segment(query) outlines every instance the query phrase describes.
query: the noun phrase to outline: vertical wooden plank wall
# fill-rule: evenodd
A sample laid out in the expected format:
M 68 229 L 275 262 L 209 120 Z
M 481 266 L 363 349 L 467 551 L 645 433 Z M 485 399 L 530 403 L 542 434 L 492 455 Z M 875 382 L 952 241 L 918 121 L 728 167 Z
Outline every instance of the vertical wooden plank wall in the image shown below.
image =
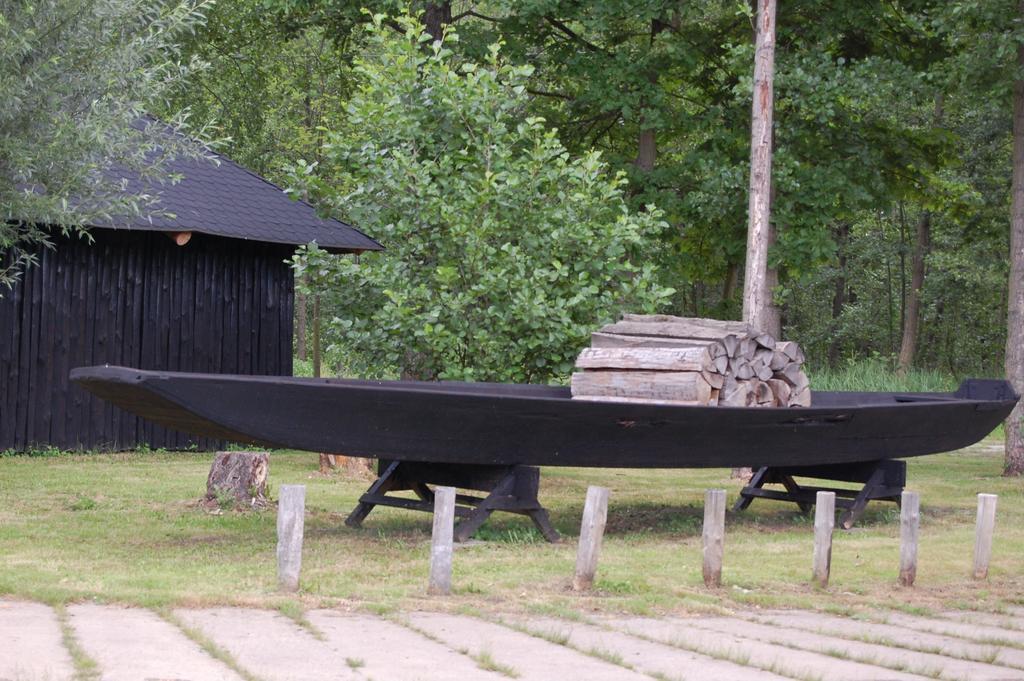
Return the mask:
M 39 252 L 39 264 L 26 272 L 21 282 L 0 297 L 0 450 L 42 447 L 127 449 L 143 444 L 156 448 L 218 448 L 224 444 L 156 427 L 94 398 L 67 382 L 68 371 L 77 366 L 109 363 L 142 368 L 221 373 L 291 375 L 292 367 L 293 276 L 284 261 L 290 255 L 292 246 L 196 235 L 182 248 L 160 233 L 93 230 L 94 245 L 75 239 L 57 239 L 57 249 Z

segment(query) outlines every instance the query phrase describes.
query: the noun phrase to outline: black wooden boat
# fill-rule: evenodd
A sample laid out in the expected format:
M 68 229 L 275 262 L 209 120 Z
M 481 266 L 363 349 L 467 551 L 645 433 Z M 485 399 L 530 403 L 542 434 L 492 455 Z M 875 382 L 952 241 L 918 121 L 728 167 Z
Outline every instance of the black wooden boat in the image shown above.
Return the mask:
M 814 392 L 811 408 L 744 408 L 652 405 L 571 400 L 567 387 L 476 383 L 376 381 L 179 373 L 106 366 L 73 369 L 71 378 L 90 392 L 120 407 L 162 425 L 193 434 L 261 445 L 393 460 L 447 464 L 669 468 L 837 464 L 930 454 L 958 449 L 984 438 L 1008 415 L 1018 398 L 1007 381 L 967 379 L 955 393 L 892 393 Z

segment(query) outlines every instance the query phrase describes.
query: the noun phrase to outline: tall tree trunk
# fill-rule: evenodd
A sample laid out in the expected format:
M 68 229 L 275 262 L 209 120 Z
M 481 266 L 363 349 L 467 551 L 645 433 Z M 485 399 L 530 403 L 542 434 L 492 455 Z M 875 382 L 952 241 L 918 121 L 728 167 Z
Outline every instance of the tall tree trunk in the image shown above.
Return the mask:
M 320 294 L 314 294 L 313 301 L 313 377 L 321 377 L 321 346 L 320 329 L 321 323 Z
M 738 265 L 735 263 L 729 263 L 727 266 L 726 275 L 723 284 L 722 296 L 723 302 L 727 302 L 732 299 L 735 294 L 738 282 Z
M 918 220 L 914 248 L 912 257 L 910 286 L 906 293 L 904 323 L 897 369 L 901 374 L 910 369 L 914 362 L 919 331 L 921 294 L 925 279 L 925 259 L 930 246 L 931 214 L 929 210 L 923 210 Z
M 835 235 L 837 246 L 838 273 L 835 279 L 832 306 L 832 323 L 831 340 L 828 351 L 828 361 L 830 366 L 836 366 L 840 358 L 842 346 L 838 330 L 838 322 L 847 301 L 848 280 L 846 274 L 847 262 L 846 247 L 849 236 L 850 226 L 848 222 L 843 221 L 836 224 Z
M 1006 376 L 1018 394 L 1024 394 L 1024 80 L 1017 79 L 1014 83 L 1012 197 L 1010 234 L 1010 269 L 1008 286 L 1007 327 L 1007 339 L 1005 355 L 1005 368 Z M 1024 408 L 1019 401 L 1005 423 L 1005 446 L 1004 475 L 1021 475 L 1024 470 Z M 1018 46 L 1018 65 L 1024 68 L 1024 43 Z M 1024 18 L 1024 0 L 1020 0 L 1018 6 L 1020 15 Z
M 902 374 L 909 370 L 913 364 L 919 339 L 921 294 L 925 281 L 925 259 L 930 248 L 932 213 L 926 209 L 922 211 L 917 225 L 912 263 L 911 283 L 909 291 L 905 291 L 905 297 L 901 343 L 897 366 L 897 371 Z M 933 126 L 937 127 L 942 124 L 944 104 L 944 94 L 940 92 L 935 96 L 933 119 Z
M 763 311 L 761 327 L 764 331 L 779 339 L 783 338 L 782 323 L 782 308 L 774 302 L 773 293 L 779 285 L 779 277 L 778 268 L 767 266 L 765 272 L 765 284 L 769 294 L 768 303 Z M 768 252 L 775 246 L 777 235 L 777 226 L 769 222 Z M 774 205 L 775 201 L 775 185 L 772 181 L 769 206 Z
M 445 27 L 452 22 L 451 2 L 441 2 L 439 3 L 426 3 L 422 18 L 426 31 L 435 41 L 441 39 Z
M 638 141 L 637 157 L 634 163 L 637 168 L 648 173 L 654 169 L 657 157 L 657 149 L 656 130 L 652 127 L 646 127 L 642 121 Z M 667 21 L 661 18 L 655 18 L 651 20 L 649 49 L 653 50 L 655 41 L 658 35 L 669 28 L 679 28 L 679 18 L 677 13 L 673 18 Z M 659 72 L 655 69 L 651 69 L 647 75 L 647 80 L 652 86 L 656 86 L 659 80 Z
M 638 153 L 635 162 L 635 166 L 639 169 L 645 172 L 649 172 L 653 170 L 655 165 L 657 154 L 657 147 L 655 130 L 651 129 L 645 129 L 640 132 L 638 139 Z
M 891 358 L 896 356 L 894 316 L 895 311 L 892 258 L 887 251 L 885 255 L 887 306 L 887 355 Z M 880 215 L 876 217 L 879 233 L 880 243 L 888 243 L 886 228 L 887 218 Z
M 296 356 L 302 361 L 306 361 L 308 357 L 307 348 L 307 334 L 308 306 L 306 293 L 296 292 L 296 327 L 295 331 L 296 337 Z
M 743 319 L 756 328 L 766 330 L 771 325 L 772 289 L 768 276 L 767 257 L 771 239 L 770 206 L 772 152 L 773 84 L 776 0 L 758 0 L 751 136 L 751 168 L 748 213 L 748 233 L 744 287 Z
M 751 128 L 751 167 L 748 212 L 748 232 L 743 301 L 743 320 L 760 330 L 779 336 L 781 323 L 779 311 L 773 304 L 772 293 L 778 282 L 777 271 L 768 269 L 767 258 L 769 247 L 774 240 L 770 211 L 772 187 L 773 96 L 774 54 L 776 14 L 776 0 L 758 0 L 755 29 L 755 57 Z M 752 475 L 750 468 L 733 468 L 731 477 L 749 480 Z
M 900 233 L 899 246 L 900 295 L 900 319 L 899 326 L 901 334 L 905 325 L 906 317 L 906 302 L 907 298 L 906 293 L 907 288 L 906 275 L 906 270 L 907 230 L 905 209 L 902 200 L 899 204 L 899 229 Z

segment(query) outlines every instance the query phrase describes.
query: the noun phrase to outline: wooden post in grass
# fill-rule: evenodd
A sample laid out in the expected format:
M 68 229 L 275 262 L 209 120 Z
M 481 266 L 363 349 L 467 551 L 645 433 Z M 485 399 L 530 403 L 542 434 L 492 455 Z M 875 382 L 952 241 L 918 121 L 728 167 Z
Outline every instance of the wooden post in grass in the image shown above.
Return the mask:
M 721 489 L 709 489 L 705 494 L 704 517 L 702 537 L 703 567 L 703 576 L 705 585 L 709 587 L 719 587 L 721 583 L 721 573 L 722 569 L 725 521 L 726 491 Z
M 976 523 L 976 534 L 973 575 L 975 579 L 986 579 L 988 574 L 994 529 L 997 500 L 997 495 L 991 494 L 977 494 L 978 501 Z
M 913 585 L 916 578 L 919 528 L 919 493 L 911 491 L 903 491 L 901 497 L 900 534 L 900 554 L 899 583 L 903 586 L 909 587 Z
M 587 492 L 581 527 L 575 572 L 572 586 L 575 591 L 587 590 L 593 585 L 604 531 L 607 519 L 607 511 L 609 492 L 607 488 L 589 486 Z
M 434 509 L 431 548 L 431 556 L 428 591 L 430 594 L 450 595 L 452 576 L 454 517 L 456 491 L 454 487 L 439 486 L 434 489 Z
M 278 578 L 280 589 L 294 592 L 298 589 L 301 564 L 304 529 L 304 506 L 306 489 L 304 485 L 280 485 L 277 521 L 277 534 L 278 538 L 277 549 Z
M 822 588 L 827 587 L 829 581 L 832 546 L 832 539 L 835 517 L 835 492 L 818 491 L 816 497 L 815 519 L 814 526 L 813 569 L 812 580 Z

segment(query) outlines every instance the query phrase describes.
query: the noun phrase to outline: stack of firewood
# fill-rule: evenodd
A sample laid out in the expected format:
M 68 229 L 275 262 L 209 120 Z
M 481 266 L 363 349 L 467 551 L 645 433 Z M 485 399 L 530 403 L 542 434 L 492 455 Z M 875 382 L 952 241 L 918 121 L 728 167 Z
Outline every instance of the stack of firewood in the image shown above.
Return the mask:
M 632 401 L 648 403 L 738 406 L 810 406 L 811 395 L 807 376 L 803 370 L 804 354 L 795 342 L 777 342 L 771 335 L 759 332 L 743 322 L 655 315 L 628 315 L 592 334 L 592 346 L 579 354 L 571 384 L 573 398 L 597 401 Z

